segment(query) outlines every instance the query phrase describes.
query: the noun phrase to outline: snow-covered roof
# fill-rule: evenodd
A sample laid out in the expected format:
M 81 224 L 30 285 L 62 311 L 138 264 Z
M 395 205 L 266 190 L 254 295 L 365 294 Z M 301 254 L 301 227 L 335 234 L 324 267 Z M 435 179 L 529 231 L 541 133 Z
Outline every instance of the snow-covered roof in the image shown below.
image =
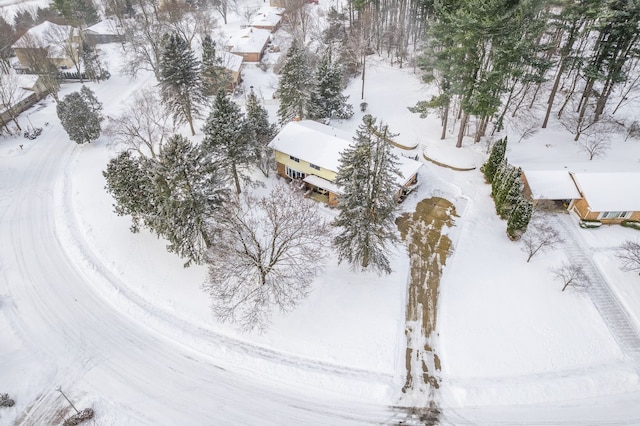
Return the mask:
M 230 38 L 227 44 L 228 46 L 232 46 L 231 51 L 233 53 L 252 53 L 261 52 L 270 39 L 270 32 L 269 30 L 254 28 L 247 28 L 236 36 Z
M 336 194 L 342 194 L 342 190 L 334 183 L 328 180 L 315 175 L 308 175 L 302 180 L 305 182 L 315 186 L 329 191 Z
M 222 65 L 226 69 L 233 72 L 239 72 L 243 61 L 243 57 L 238 55 L 223 51 L 218 53 L 218 57 L 222 60 Z
M 267 6 L 260 8 L 250 23 L 251 26 L 270 27 L 274 27 L 278 25 L 282 18 L 283 8 L 270 7 Z
M 30 29 L 21 37 L 15 42 L 12 48 L 27 48 L 38 47 L 46 47 L 50 45 L 52 41 L 64 36 L 78 36 L 78 30 L 75 28 L 68 25 L 59 25 L 45 20 L 44 22 Z
M 17 87 L 28 90 L 32 90 L 36 84 L 39 78 L 39 75 L 29 74 L 17 74 L 13 77 L 17 83 Z
M 322 168 L 336 172 L 339 167 L 339 162 L 342 152 L 353 142 L 352 135 L 344 131 L 310 120 L 293 121 L 284 126 L 268 146 L 273 149 L 314 164 Z M 403 186 L 421 167 L 423 163 L 398 155 L 398 168 L 401 174 L 398 183 Z
M 116 20 L 111 18 L 108 18 L 85 29 L 85 31 L 93 34 L 106 35 L 120 35 L 121 33 L 120 28 Z
M 538 200 L 562 200 L 577 199 L 581 198 L 574 182 L 567 169 L 562 170 L 523 170 L 532 193 L 532 198 Z
M 594 172 L 574 173 L 573 175 L 579 189 L 588 203 L 591 210 L 595 212 L 614 211 L 640 211 L 640 171 L 633 171 L 631 172 Z

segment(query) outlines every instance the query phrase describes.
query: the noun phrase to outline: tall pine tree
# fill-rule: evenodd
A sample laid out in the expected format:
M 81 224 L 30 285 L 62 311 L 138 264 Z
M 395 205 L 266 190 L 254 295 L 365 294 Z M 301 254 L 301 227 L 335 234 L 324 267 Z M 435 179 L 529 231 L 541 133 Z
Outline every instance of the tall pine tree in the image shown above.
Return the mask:
M 199 70 L 199 64 L 186 40 L 177 33 L 172 33 L 167 36 L 162 50 L 160 64 L 160 89 L 163 101 L 168 109 L 172 112 L 176 122 L 185 122 L 189 124 L 192 135 L 196 135 L 193 122 L 200 114 L 200 107 L 206 102 Z
M 222 186 L 215 163 L 211 163 L 205 154 L 188 139 L 180 135 L 174 135 L 168 140 L 154 164 L 154 180 L 156 184 L 156 199 L 161 220 L 157 221 L 154 230 L 168 240 L 167 250 L 187 259 L 185 267 L 193 262 L 199 264 L 203 262 L 205 253 L 212 243 L 211 218 L 216 210 L 222 203 L 227 192 Z
M 202 52 L 201 75 L 205 94 L 209 96 L 214 95 L 221 89 L 225 89 L 230 84 L 232 80 L 230 72 L 224 66 L 222 58 L 216 53 L 216 44 L 209 35 L 206 35 L 202 42 Z
M 305 113 L 310 97 L 310 75 L 311 71 L 306 52 L 295 39 L 286 54 L 286 61 L 282 69 L 278 89 L 278 94 L 280 102 L 278 112 L 278 116 L 280 124 L 285 124 L 297 117 L 301 119 L 305 117 Z
M 220 90 L 215 99 L 212 111 L 207 119 L 204 129 L 205 137 L 203 141 L 203 148 L 219 165 L 229 179 L 233 181 L 237 194 L 241 192 L 240 179 L 249 179 L 244 171 L 256 161 L 255 137 L 249 122 L 238 106 L 228 97 L 224 91 Z
M 396 179 L 400 174 L 397 168 L 397 157 L 392 153 L 391 148 L 386 139 L 395 136 L 389 133 L 387 126 L 376 125 L 376 121 L 371 115 L 366 115 L 358 129 L 352 145 L 342 153 L 335 183 L 342 189 L 338 205 L 339 213 L 333 225 L 339 228 L 339 234 L 334 240 L 334 245 L 337 249 L 339 262 L 346 260 L 353 268 L 358 267 L 362 270 L 390 273 L 391 269 L 388 257 L 388 245 L 398 239 L 395 233 L 395 215 L 397 208 L 396 195 L 400 187 Z
M 252 88 L 246 100 L 246 113 L 249 124 L 253 132 L 255 139 L 257 162 L 258 166 L 265 176 L 269 177 L 269 171 L 274 162 L 274 159 L 270 148 L 267 146 L 275 136 L 277 132 L 276 126 L 268 121 L 268 112 L 260 102 Z
M 496 141 L 492 148 L 490 155 L 486 163 L 482 166 L 481 170 L 484 174 L 485 178 L 488 183 L 492 183 L 495 175 L 498 169 L 503 162 L 505 157 L 507 144 L 507 137 L 505 137 L 497 141 Z
M 309 103 L 307 107 L 307 117 L 313 119 L 337 118 L 342 119 L 347 119 L 353 116 L 353 109 L 352 105 L 347 103 L 348 97 L 342 94 L 342 73 L 339 64 L 332 61 L 331 50 L 329 47 L 323 55 L 316 71 L 315 84 L 314 88 L 310 95 Z

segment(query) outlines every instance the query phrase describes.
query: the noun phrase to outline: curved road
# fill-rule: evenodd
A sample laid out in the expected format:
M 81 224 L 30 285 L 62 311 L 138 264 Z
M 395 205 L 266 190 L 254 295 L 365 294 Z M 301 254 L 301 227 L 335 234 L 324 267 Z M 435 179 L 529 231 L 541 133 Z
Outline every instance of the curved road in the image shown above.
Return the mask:
M 78 147 L 68 141 L 60 126 L 48 128 L 36 142 L 25 142 L 26 149 L 0 158 L 0 328 L 10 328 L 8 345 L 0 345 L 3 369 L 25 369 L 14 413 L 18 424 L 49 424 L 57 420 L 55 412 L 68 406 L 55 390 L 59 385 L 72 396 L 79 408 L 95 406 L 101 424 L 211 424 L 220 422 L 239 424 L 339 424 L 388 422 L 395 414 L 383 406 L 351 401 L 308 386 L 261 374 L 249 365 L 238 365 L 237 371 L 228 370 L 228 363 L 218 363 L 214 356 L 202 353 L 133 319 L 105 301 L 92 286 L 94 279 L 111 280 L 100 269 L 69 254 L 69 244 L 83 244 L 69 239 L 57 224 L 57 218 L 64 214 L 65 173 Z M 233 341 L 217 341 L 215 334 L 199 337 L 224 351 L 233 351 Z M 0 413 L 0 425 L 10 419 L 5 411 Z M 317 364 L 316 371 L 331 370 L 331 366 Z M 336 366 L 335 375 L 349 373 Z M 310 365 L 300 365 L 301 372 L 307 371 Z M 354 377 L 367 373 L 354 371 Z M 15 395 L 13 389 L 0 389 Z

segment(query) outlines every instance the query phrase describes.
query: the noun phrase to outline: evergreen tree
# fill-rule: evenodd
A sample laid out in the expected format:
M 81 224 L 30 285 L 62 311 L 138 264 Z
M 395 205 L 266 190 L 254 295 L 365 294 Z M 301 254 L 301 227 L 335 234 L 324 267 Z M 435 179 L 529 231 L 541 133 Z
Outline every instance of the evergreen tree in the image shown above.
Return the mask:
M 139 231 L 141 223 L 146 225 L 150 222 L 149 218 L 155 210 L 150 195 L 155 193 L 154 183 L 145 159 L 132 156 L 131 151 L 125 151 L 109 161 L 107 168 L 103 173 L 107 183 L 105 189 L 115 198 L 114 210 L 119 216 L 130 215 L 132 219 L 131 231 L 135 233 Z
M 249 122 L 238 106 L 228 97 L 224 91 L 220 90 L 215 99 L 212 111 L 207 119 L 204 129 L 205 137 L 203 141 L 203 148 L 214 160 L 218 162 L 225 175 L 234 182 L 237 194 L 241 193 L 240 179 L 249 179 L 243 171 L 256 161 L 255 137 Z
M 495 200 L 497 214 L 503 219 L 507 219 L 510 215 L 522 193 L 521 169 L 507 165 L 504 171 L 501 175 L 497 187 L 497 191 L 494 195 L 494 202 Z
M 93 92 L 84 85 L 79 92 L 74 92 L 64 97 L 57 105 L 57 114 L 63 127 L 71 140 L 79 144 L 89 143 L 98 138 L 101 132 L 101 122 L 103 118 L 101 114 L 102 104 L 98 101 Z
M 258 166 L 265 176 L 269 177 L 269 171 L 274 162 L 274 159 L 270 148 L 267 146 L 275 136 L 277 132 L 276 126 L 268 121 L 268 113 L 264 106 L 259 102 L 258 98 L 252 89 L 246 99 L 246 113 L 249 124 L 255 137 L 255 141 L 257 160 Z
M 329 47 L 325 52 L 316 71 L 315 86 L 310 95 L 309 103 L 307 107 L 307 117 L 313 119 L 336 118 L 347 119 L 353 116 L 353 109 L 352 105 L 347 103 L 348 96 L 342 95 L 342 75 L 340 67 L 337 63 L 332 62 L 331 55 L 331 50 Z
M 167 142 L 158 156 L 154 159 L 135 157 L 128 151 L 111 160 L 103 173 L 107 182 L 106 190 L 115 198 L 115 212 L 119 215 L 131 215 L 133 223 L 131 228 L 132 232 L 137 232 L 141 224 L 168 241 L 167 249 L 186 259 L 185 267 L 193 263 L 203 263 L 204 253 L 212 243 L 210 225 L 210 219 L 218 208 L 225 202 L 228 192 L 222 185 L 216 163 L 211 162 L 209 156 L 181 135 L 173 135 Z
M 97 11 L 92 1 L 93 0 L 53 0 L 53 6 L 67 21 L 81 25 L 89 26 L 95 24 L 99 19 Z
M 189 124 L 192 135 L 195 135 L 193 120 L 199 116 L 200 108 L 206 100 L 199 71 L 199 64 L 186 40 L 177 33 L 172 33 L 166 37 L 165 43 L 161 54 L 160 67 L 160 86 L 162 99 L 168 109 L 173 113 L 174 119 L 178 122 L 185 122 Z
M 525 233 L 532 216 L 533 210 L 533 204 L 528 200 L 521 196 L 519 196 L 515 202 L 513 210 L 510 215 L 507 224 L 507 234 L 511 240 L 519 240 L 521 236 Z
M 499 167 L 503 162 L 505 157 L 507 144 L 507 137 L 505 137 L 497 141 L 496 141 L 492 148 L 490 155 L 486 163 L 482 166 L 481 170 L 484 174 L 485 178 L 488 183 L 492 183 L 495 175 Z
M 101 61 L 98 52 L 96 48 L 83 41 L 81 53 L 82 57 L 82 62 L 84 66 L 84 72 L 88 79 L 95 82 L 108 79 L 110 74 Z
M 343 151 L 340 159 L 336 182 L 342 191 L 338 205 L 339 214 L 333 224 L 340 229 L 339 234 L 334 240 L 334 245 L 337 249 L 339 262 L 346 260 L 353 268 L 368 269 L 387 273 L 391 273 L 387 245 L 397 240 L 395 232 L 395 213 L 397 209 L 396 195 L 400 187 L 395 179 L 400 175 L 397 166 L 397 157 L 392 153 L 391 147 L 385 140 L 395 135 L 389 134 L 387 126 L 376 125 L 376 121 L 371 115 L 365 115 L 351 146 Z
M 155 199 L 158 210 L 158 220 L 153 223 L 153 230 L 168 240 L 167 250 L 173 252 L 186 259 L 185 268 L 193 262 L 197 264 L 203 263 L 205 252 L 212 245 L 210 219 L 223 202 L 227 191 L 222 189 L 215 163 L 210 163 L 202 151 L 182 135 L 173 135 L 167 142 L 158 156 L 157 162 L 153 162 L 154 181 L 156 188 Z
M 307 53 L 299 44 L 295 39 L 286 54 L 286 61 L 282 69 L 281 75 L 278 88 L 278 94 L 280 101 L 278 112 L 278 116 L 280 124 L 285 124 L 296 117 L 303 118 L 310 98 L 310 67 L 308 62 Z
M 225 68 L 221 57 L 217 55 L 216 48 L 216 43 L 207 34 L 202 41 L 202 53 L 201 76 L 205 95 L 215 95 L 221 89 L 225 89 L 232 81 L 231 73 Z

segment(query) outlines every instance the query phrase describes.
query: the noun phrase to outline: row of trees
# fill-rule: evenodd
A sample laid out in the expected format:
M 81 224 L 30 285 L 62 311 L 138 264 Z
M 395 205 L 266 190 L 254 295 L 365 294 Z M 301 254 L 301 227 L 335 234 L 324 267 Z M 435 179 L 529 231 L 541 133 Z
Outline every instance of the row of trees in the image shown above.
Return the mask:
M 541 127 L 546 127 L 553 111 L 578 140 L 582 135 L 591 136 L 609 121 L 606 117 L 614 114 L 631 91 L 637 88 L 638 79 L 627 78 L 638 66 L 638 23 L 640 19 L 640 3 L 633 1 L 589 1 L 555 3 L 532 1 L 515 2 L 508 0 L 461 0 L 434 2 L 427 42 L 419 66 L 426 72 L 425 81 L 435 83 L 439 91 L 438 95 L 417 105 L 417 111 L 437 110 L 442 118 L 442 139 L 448 128 L 458 125 L 457 147 L 461 145 L 471 120 L 475 120 L 474 137 L 476 141 L 486 134 L 491 123 L 493 132 L 502 130 L 506 114 L 516 115 L 525 107 L 532 108 L 539 99 L 547 105 Z M 621 100 L 617 105 L 609 105 L 616 89 Z
M 509 165 L 505 156 L 507 144 L 507 138 L 505 137 L 494 144 L 489 158 L 481 169 L 487 181 L 492 187 L 492 195 L 496 208 L 497 214 L 503 219 L 507 219 L 507 235 L 513 240 L 518 240 L 526 231 L 533 212 L 533 206 L 531 201 L 523 195 L 523 183 L 521 179 L 522 170 Z

